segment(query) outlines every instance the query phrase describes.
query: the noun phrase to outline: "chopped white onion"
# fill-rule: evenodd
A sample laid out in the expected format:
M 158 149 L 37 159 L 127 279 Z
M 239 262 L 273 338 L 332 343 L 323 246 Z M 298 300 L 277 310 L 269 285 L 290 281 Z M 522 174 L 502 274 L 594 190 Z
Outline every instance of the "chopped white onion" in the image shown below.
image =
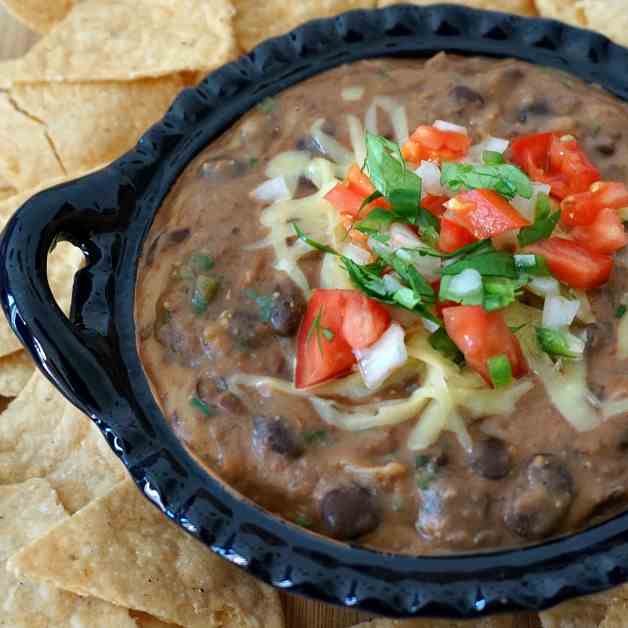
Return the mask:
M 440 325 L 429 319 L 421 317 L 421 321 L 423 326 L 429 333 L 433 333 L 437 331 L 440 327 Z
M 539 296 L 556 296 L 560 295 L 560 284 L 554 277 L 535 277 L 530 280 L 527 286 L 531 292 Z
M 414 231 L 408 226 L 402 223 L 393 223 L 390 228 L 389 234 L 390 234 L 389 246 L 394 250 L 406 248 L 417 248 L 422 246 L 422 242 Z
M 378 341 L 368 348 L 354 351 L 364 383 L 370 389 L 375 389 L 380 385 L 398 368 L 404 365 L 408 358 L 407 350 L 405 344 L 405 334 L 403 329 L 398 323 L 392 323 Z
M 535 210 L 536 200 L 534 196 L 529 199 L 527 199 L 517 194 L 510 202 L 513 207 L 520 213 L 522 217 L 529 221 L 531 224 L 534 220 L 535 216 Z
M 343 146 L 333 137 L 323 131 L 324 119 L 317 119 L 312 126 L 310 132 L 313 139 L 322 153 L 327 156 L 333 161 L 340 166 L 341 170 L 346 171 L 354 162 L 354 157 L 353 153 Z
M 497 152 L 503 154 L 508 149 L 509 141 L 505 139 L 490 136 L 485 140 L 471 147 L 465 161 L 468 161 L 472 163 L 482 163 L 482 156 L 485 151 Z
M 279 176 L 266 181 L 256 188 L 252 193 L 255 199 L 263 203 L 272 203 L 292 198 L 292 195 L 283 176 Z
M 460 273 L 451 277 L 448 287 L 448 292 L 459 299 L 462 299 L 482 290 L 483 286 L 481 274 L 476 269 L 467 268 Z
M 404 106 L 394 99 L 387 96 L 377 96 L 367 110 L 365 118 L 365 125 L 367 130 L 371 133 L 378 134 L 377 115 L 377 107 L 382 108 L 389 116 L 392 124 L 396 142 L 401 146 L 409 139 L 409 133 L 406 110 Z
M 347 117 L 347 123 L 349 128 L 349 132 L 356 163 L 362 165 L 365 161 L 366 157 L 365 134 L 362 124 L 359 118 L 353 114 L 349 114 Z
M 341 93 L 343 100 L 348 101 L 359 101 L 363 96 L 366 89 L 362 86 L 351 86 L 343 89 Z
M 552 295 L 547 297 L 545 300 L 543 312 L 543 326 L 556 329 L 564 327 L 568 327 L 572 323 L 576 316 L 580 307 L 580 301 L 567 299 L 561 296 Z
M 398 273 L 388 273 L 384 275 L 382 279 L 387 290 L 392 293 L 402 288 L 402 285 L 397 274 Z
M 419 167 L 415 171 L 422 181 L 422 198 L 429 194 L 434 195 L 443 195 L 443 188 L 440 183 L 441 177 L 441 172 L 439 167 L 434 162 L 428 161 L 422 161 Z
M 361 266 L 368 264 L 371 258 L 370 253 L 364 249 L 351 243 L 349 243 L 343 248 L 342 253 L 345 257 L 347 257 L 357 264 Z
M 533 197 L 537 196 L 541 193 L 548 195 L 550 195 L 551 190 L 551 186 L 549 184 L 534 182 L 532 182 L 533 192 Z
M 458 133 L 468 135 L 467 128 L 447 121 L 437 120 L 433 123 L 433 127 L 438 129 L 442 131 Z

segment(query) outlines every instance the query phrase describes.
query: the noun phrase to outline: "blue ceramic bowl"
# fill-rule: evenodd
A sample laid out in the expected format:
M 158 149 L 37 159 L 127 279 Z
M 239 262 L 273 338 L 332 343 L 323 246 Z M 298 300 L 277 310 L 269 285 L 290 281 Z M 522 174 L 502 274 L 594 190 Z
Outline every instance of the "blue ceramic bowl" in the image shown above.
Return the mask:
M 555 67 L 601 85 L 623 99 L 628 99 L 628 51 L 595 34 L 549 21 L 441 5 L 424 8 L 401 6 L 375 11 L 358 11 L 306 25 L 282 37 L 264 43 L 249 54 L 211 74 L 199 87 L 183 91 L 163 120 L 152 128 L 132 151 L 102 171 L 39 194 L 18 211 L 7 226 L 1 243 L 0 298 L 11 325 L 44 373 L 68 399 L 93 418 L 142 491 L 164 514 L 221 556 L 276 587 L 324 601 L 391 616 L 479 617 L 490 613 L 544 608 L 574 596 L 599 591 L 628 580 L 628 513 L 585 531 L 530 547 L 488 553 L 424 557 L 393 555 L 340 543 L 312 534 L 277 518 L 232 491 L 202 470 L 176 438 L 153 398 L 138 357 L 134 323 L 134 291 L 138 258 L 156 212 L 177 177 L 196 154 L 261 100 L 314 75 L 344 63 L 379 56 L 425 56 L 440 51 L 518 58 L 537 64 Z M 66 318 L 55 304 L 46 279 L 47 253 L 60 240 L 68 240 L 83 249 L 88 263 L 76 278 L 70 318 Z

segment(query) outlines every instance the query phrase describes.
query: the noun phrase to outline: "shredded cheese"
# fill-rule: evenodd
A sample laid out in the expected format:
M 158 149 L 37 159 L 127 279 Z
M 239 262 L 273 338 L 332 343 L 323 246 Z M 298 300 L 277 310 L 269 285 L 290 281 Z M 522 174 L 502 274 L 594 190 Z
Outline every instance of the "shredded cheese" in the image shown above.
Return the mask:
M 373 134 L 378 134 L 377 113 L 378 107 L 384 110 L 389 116 L 392 124 L 395 137 L 395 142 L 401 146 L 407 142 L 409 134 L 406 108 L 391 97 L 385 96 L 378 96 L 373 101 L 367 110 L 365 118 L 365 125 L 367 130 Z

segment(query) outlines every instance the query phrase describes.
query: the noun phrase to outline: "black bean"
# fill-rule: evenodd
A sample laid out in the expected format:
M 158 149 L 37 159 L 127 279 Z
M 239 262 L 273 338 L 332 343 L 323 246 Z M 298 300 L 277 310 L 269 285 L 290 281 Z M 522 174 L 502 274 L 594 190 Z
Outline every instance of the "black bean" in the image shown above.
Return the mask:
M 369 490 L 356 484 L 352 484 L 333 489 L 326 493 L 321 502 L 321 516 L 326 530 L 330 536 L 342 540 L 350 540 L 364 535 L 374 530 L 379 524 L 381 519 L 378 506 L 374 496 Z
M 518 113 L 518 119 L 521 123 L 525 123 L 530 116 L 547 116 L 552 112 L 548 103 L 544 100 L 537 100 L 522 107 Z
M 247 311 L 237 310 L 231 314 L 229 318 L 228 329 L 229 334 L 238 345 L 243 348 L 254 349 L 263 345 L 266 340 L 268 332 L 268 327 L 261 322 L 256 314 Z
M 298 293 L 290 294 L 285 294 L 278 292 L 273 295 L 270 313 L 270 323 L 272 328 L 278 335 L 287 337 L 292 336 L 296 333 L 305 310 L 305 304 L 303 299 Z
M 485 100 L 481 94 L 466 85 L 456 85 L 450 92 L 450 97 L 457 102 L 461 104 L 475 104 L 481 106 L 485 104 Z
M 263 416 L 255 416 L 253 419 L 253 440 L 255 447 L 259 450 L 269 449 L 274 452 L 285 456 L 289 458 L 297 458 L 303 453 L 304 449 L 301 440 L 282 417 L 275 417 L 271 418 Z
M 243 176 L 248 172 L 249 166 L 246 162 L 230 158 L 214 158 L 205 162 L 200 167 L 200 175 L 205 178 L 215 182 L 220 182 Z
M 554 454 L 536 454 L 520 472 L 504 513 L 504 519 L 506 526 L 519 536 L 528 539 L 541 539 L 556 531 L 571 506 L 574 495 L 574 482 L 571 474 L 562 461 Z
M 488 479 L 496 480 L 505 477 L 509 472 L 511 468 L 511 458 L 509 450 L 505 442 L 497 438 L 487 438 L 474 443 L 471 455 L 471 467 L 480 475 Z
M 178 229 L 169 233 L 168 238 L 169 244 L 179 244 L 183 242 L 189 238 L 191 234 L 190 228 L 181 228 L 183 229 Z

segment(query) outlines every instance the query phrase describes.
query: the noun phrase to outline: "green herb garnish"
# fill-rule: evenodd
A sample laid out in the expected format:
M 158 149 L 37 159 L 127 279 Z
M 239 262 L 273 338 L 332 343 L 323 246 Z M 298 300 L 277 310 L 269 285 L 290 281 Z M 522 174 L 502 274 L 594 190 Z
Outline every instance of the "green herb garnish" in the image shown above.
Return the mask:
M 554 358 L 561 357 L 575 359 L 582 357 L 584 350 L 585 344 L 581 339 L 566 331 L 541 327 L 536 328 L 536 338 L 542 350 Z
M 259 309 L 260 319 L 264 322 L 269 322 L 271 318 L 273 302 L 273 297 L 269 295 L 264 295 L 258 294 L 254 289 L 246 289 L 244 292 L 245 296 L 256 303 Z
M 308 445 L 316 445 L 324 443 L 328 438 L 328 432 L 325 430 L 317 430 L 315 431 L 307 431 L 303 433 L 303 438 L 304 442 Z
M 532 225 L 521 229 L 518 235 L 518 241 L 521 246 L 526 246 L 541 240 L 549 238 L 553 232 L 561 216 L 561 212 L 557 211 L 551 214 L 551 206 L 549 198 L 546 194 L 539 194 L 537 199 L 535 220 Z
M 219 285 L 218 281 L 211 277 L 205 275 L 201 275 L 196 278 L 194 290 L 193 289 L 191 300 L 192 308 L 197 315 L 203 314 L 207 309 L 211 301 L 216 295 Z
M 429 336 L 429 342 L 432 347 L 433 348 L 458 365 L 464 364 L 464 356 L 457 346 L 448 335 L 445 329 L 442 327 Z
M 211 416 L 214 414 L 214 410 L 204 401 L 197 397 L 192 397 L 190 400 L 190 405 L 194 408 L 199 411 L 205 416 Z
M 502 354 L 497 356 L 492 357 L 487 360 L 487 364 L 490 378 L 492 383 L 495 388 L 499 388 L 507 386 L 511 384 L 513 379 L 511 364 L 507 356 Z
M 417 456 L 416 463 L 417 470 L 415 476 L 418 488 L 423 491 L 428 489 L 430 485 L 437 476 L 438 471 L 438 467 L 433 459 L 428 456 Z
M 622 304 L 623 305 L 618 306 L 615 311 L 615 318 L 620 319 L 625 315 L 627 310 L 627 306 Z
M 321 306 L 317 315 L 313 321 L 307 333 L 306 340 L 308 343 L 312 336 L 316 336 L 316 340 L 321 356 L 323 355 L 323 349 L 322 340 L 324 339 L 328 342 L 332 342 L 335 336 L 332 330 L 322 326 L 321 322 L 324 310 L 324 306 Z
M 493 250 L 484 251 L 484 250 L 466 255 L 457 261 L 443 268 L 442 275 L 456 275 L 469 268 L 477 271 L 483 276 L 495 276 L 516 279 L 518 276 L 513 257 L 510 253 L 499 251 Z
M 294 521 L 295 524 L 301 527 L 307 528 L 311 528 L 313 524 L 311 520 L 306 516 L 302 514 L 299 514 L 295 516 Z
M 485 150 L 482 154 L 482 160 L 485 165 L 500 165 L 505 163 L 504 157 L 501 152 Z
M 276 100 L 271 97 L 267 97 L 260 102 L 257 107 L 260 111 L 266 114 L 270 114 L 275 110 L 276 106 Z
M 189 263 L 191 268 L 197 273 L 201 273 L 210 271 L 214 266 L 214 262 L 211 257 L 205 254 L 197 253 L 192 255 L 189 259 Z
M 488 277 L 483 279 L 484 293 L 483 307 L 488 311 L 502 309 L 513 303 L 521 293 L 521 288 L 527 283 L 527 279 L 520 279 L 514 280 L 501 277 Z
M 543 257 L 535 254 L 524 253 L 522 254 L 514 254 L 514 262 L 517 269 L 521 274 L 542 277 L 552 276 L 545 260 Z
M 511 199 L 518 195 L 527 198 L 531 198 L 533 194 L 533 186 L 525 173 L 515 166 L 510 164 L 490 165 L 477 165 L 448 162 L 442 164 L 441 183 L 456 192 L 461 190 L 486 189 L 493 190 L 505 197 Z

